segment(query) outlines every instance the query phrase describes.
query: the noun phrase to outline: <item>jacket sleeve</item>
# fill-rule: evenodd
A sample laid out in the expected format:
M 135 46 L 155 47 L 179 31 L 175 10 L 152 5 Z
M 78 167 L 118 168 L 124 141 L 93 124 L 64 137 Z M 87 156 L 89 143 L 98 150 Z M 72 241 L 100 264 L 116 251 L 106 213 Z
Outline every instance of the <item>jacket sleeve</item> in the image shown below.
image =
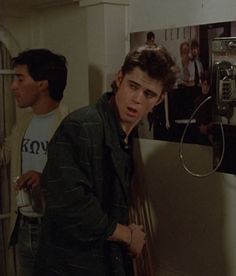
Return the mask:
M 102 208 L 99 199 L 95 194 L 93 182 L 94 172 L 92 168 L 92 159 L 98 157 L 93 153 L 94 141 L 88 134 L 86 125 L 73 121 L 67 120 L 62 123 L 49 144 L 48 153 L 48 160 L 42 176 L 43 188 L 45 192 L 45 196 L 46 206 L 45 215 L 56 229 L 54 233 L 58 233 L 68 239 L 79 242 L 103 242 L 110 235 L 114 232 L 116 226 L 116 222 L 109 218 Z

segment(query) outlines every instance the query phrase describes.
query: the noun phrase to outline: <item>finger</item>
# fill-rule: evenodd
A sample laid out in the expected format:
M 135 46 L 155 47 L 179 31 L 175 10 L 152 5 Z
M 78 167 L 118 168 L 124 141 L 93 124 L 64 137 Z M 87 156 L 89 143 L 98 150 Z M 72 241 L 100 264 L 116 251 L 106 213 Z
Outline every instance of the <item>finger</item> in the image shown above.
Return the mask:
M 137 226 L 133 229 L 131 230 L 138 230 L 143 232 L 144 230 L 144 226 L 142 225 L 135 225 Z
M 144 230 L 144 226 L 142 225 L 138 225 L 139 229 L 143 231 Z
M 31 187 L 32 187 L 32 189 L 36 188 L 36 187 L 40 186 L 40 181 L 36 180 L 38 181 L 34 181 L 34 182 Z
M 25 184 L 25 179 L 22 175 L 16 182 L 16 187 L 17 189 L 21 189 Z
M 133 229 L 137 228 L 137 225 L 133 223 L 128 226 L 130 229 L 131 230 L 135 230 Z
M 30 188 L 32 184 L 33 180 L 30 175 L 26 174 L 28 175 L 23 175 L 17 182 L 17 186 L 19 189 L 26 188 Z
M 21 177 L 18 182 L 19 182 L 18 187 L 19 185 L 19 188 L 25 187 L 30 188 L 32 188 L 32 186 L 37 186 L 39 184 L 40 174 L 34 171 L 29 171 L 27 172 L 21 176 Z
M 40 178 L 36 175 L 32 176 L 28 181 L 27 184 L 28 188 L 34 188 L 40 185 Z

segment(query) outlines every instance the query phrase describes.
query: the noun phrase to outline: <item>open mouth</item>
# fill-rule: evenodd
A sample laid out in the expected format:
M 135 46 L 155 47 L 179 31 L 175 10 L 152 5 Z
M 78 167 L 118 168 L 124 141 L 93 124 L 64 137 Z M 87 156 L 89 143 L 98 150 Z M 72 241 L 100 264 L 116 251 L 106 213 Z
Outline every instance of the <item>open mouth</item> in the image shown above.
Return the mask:
M 128 113 L 129 116 L 134 117 L 136 116 L 138 112 L 137 111 L 136 109 L 129 107 L 127 107 Z

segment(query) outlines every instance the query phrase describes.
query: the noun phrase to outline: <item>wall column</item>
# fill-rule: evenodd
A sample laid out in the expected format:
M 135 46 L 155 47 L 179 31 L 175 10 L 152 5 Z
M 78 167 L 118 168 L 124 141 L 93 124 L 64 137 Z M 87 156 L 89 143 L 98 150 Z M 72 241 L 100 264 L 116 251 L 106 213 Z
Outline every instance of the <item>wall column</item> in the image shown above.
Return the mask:
M 88 50 L 87 48 L 88 56 L 89 92 L 90 103 L 94 103 L 102 93 L 110 89 L 110 84 L 113 79 L 115 74 L 121 65 L 129 46 L 128 27 L 128 12 L 129 0 L 80 0 L 80 7 L 83 7 L 87 9 L 87 32 Z

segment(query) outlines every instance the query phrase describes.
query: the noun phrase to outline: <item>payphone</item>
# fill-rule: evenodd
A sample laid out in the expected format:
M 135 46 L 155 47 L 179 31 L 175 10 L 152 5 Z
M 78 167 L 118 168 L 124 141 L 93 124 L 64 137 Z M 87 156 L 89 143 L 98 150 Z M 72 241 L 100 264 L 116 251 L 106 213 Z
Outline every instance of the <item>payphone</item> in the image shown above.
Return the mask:
M 201 177 L 207 176 L 216 171 L 228 173 L 236 174 L 236 37 L 225 37 L 223 38 L 216 38 L 212 40 L 211 47 L 211 64 L 210 68 L 211 74 L 211 86 L 210 84 L 211 95 L 206 98 L 195 110 L 192 114 L 184 130 L 181 138 L 179 154 L 183 166 L 185 170 L 194 176 Z M 213 158 L 213 167 L 211 171 L 203 174 L 199 174 L 191 171 L 184 162 L 183 151 L 183 141 L 191 120 L 192 120 L 198 111 L 209 99 L 212 103 L 212 136 Z
M 225 38 L 216 38 L 212 40 L 211 56 L 212 84 L 211 82 L 212 100 L 213 130 L 212 128 L 213 138 L 213 167 L 218 163 L 223 150 L 224 154 L 221 163 L 217 171 L 236 174 L 236 37 L 227 37 Z M 223 127 L 224 139 L 222 139 L 221 130 L 220 131 L 221 123 Z

